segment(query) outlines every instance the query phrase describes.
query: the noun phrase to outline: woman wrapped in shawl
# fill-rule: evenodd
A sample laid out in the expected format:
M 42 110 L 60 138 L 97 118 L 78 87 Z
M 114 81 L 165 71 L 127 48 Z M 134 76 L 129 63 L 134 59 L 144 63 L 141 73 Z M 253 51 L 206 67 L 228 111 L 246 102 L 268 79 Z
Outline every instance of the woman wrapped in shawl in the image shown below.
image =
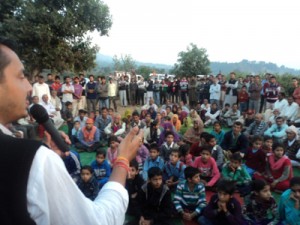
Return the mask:
M 161 124 L 163 124 L 166 120 L 167 113 L 166 110 L 162 109 L 160 113 L 161 115 Z
M 179 133 L 180 135 L 184 135 L 189 128 L 193 127 L 192 119 L 189 117 L 185 117 L 183 120 L 183 122 L 180 129 Z
M 193 127 L 189 128 L 186 132 L 183 137 L 184 141 L 190 144 L 193 144 L 200 141 L 200 136 L 204 129 L 203 121 L 199 118 L 200 119 L 193 120 Z
M 152 121 L 153 120 L 157 119 L 156 118 L 157 113 L 153 107 L 151 107 L 148 109 L 148 113 L 150 113 Z
M 160 135 L 158 145 L 159 147 L 164 143 L 165 139 L 165 133 L 169 131 L 173 133 L 174 135 L 174 142 L 178 142 L 180 139 L 180 137 L 176 131 L 174 127 L 171 123 L 165 123 L 162 125 L 163 129 L 163 130 Z
M 179 118 L 177 114 L 174 114 L 171 121 L 172 121 L 172 123 L 175 128 L 177 132 L 179 132 L 181 127 L 181 120 L 180 122 Z
M 132 110 L 128 108 L 127 108 L 124 113 L 122 119 L 126 119 L 125 118 L 129 120 L 130 122 L 131 120 L 132 114 Z
M 191 119 L 194 120 L 201 120 L 202 121 L 199 115 L 196 110 L 192 109 L 191 108 L 190 115 Z
M 140 120 L 144 120 L 146 117 L 146 115 L 148 111 L 146 110 L 142 110 L 140 114 Z
M 185 111 L 183 111 L 181 107 L 178 107 L 178 113 L 179 119 L 181 122 L 182 125 L 185 117 L 186 118 L 188 115 L 189 114 Z

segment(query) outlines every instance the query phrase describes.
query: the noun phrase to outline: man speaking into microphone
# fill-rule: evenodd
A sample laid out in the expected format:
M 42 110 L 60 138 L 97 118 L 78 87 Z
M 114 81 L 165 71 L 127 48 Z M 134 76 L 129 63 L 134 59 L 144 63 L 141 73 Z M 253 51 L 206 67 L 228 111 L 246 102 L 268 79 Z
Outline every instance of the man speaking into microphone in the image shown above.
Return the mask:
M 94 201 L 87 199 L 77 187 L 69 175 L 59 155 L 55 153 L 63 154 L 56 146 L 48 134 L 47 144 L 52 150 L 46 147 L 37 141 L 20 139 L 14 138 L 10 132 L 3 126 L 9 123 L 13 122 L 27 115 L 27 104 L 26 100 L 28 93 L 33 89 L 24 75 L 24 68 L 22 63 L 10 44 L 0 37 L 0 140 L 1 148 L 0 166 L 1 170 L 0 177 L 1 182 L 0 189 L 0 216 L 1 224 L 10 225 L 18 224 L 31 225 L 35 224 L 44 225 L 52 224 L 57 225 L 119 225 L 123 224 L 128 203 L 128 194 L 124 187 L 129 167 L 129 161 L 135 157 L 139 144 L 142 139 L 143 135 L 142 131 L 138 133 L 138 128 L 133 129 L 120 144 L 118 156 L 114 164 L 114 168 L 108 183 L 102 189 Z

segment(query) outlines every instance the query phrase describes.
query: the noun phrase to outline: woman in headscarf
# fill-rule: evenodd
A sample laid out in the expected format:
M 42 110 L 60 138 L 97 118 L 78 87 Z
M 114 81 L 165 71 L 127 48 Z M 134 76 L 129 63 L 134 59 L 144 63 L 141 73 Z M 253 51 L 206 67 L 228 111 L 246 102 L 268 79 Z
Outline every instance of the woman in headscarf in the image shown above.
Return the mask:
M 201 134 L 204 130 L 204 125 L 202 120 L 200 119 L 195 119 L 197 120 L 193 120 L 193 127 L 189 128 L 186 132 L 183 137 L 184 141 L 190 144 L 193 144 L 200 141 L 200 136 Z
M 164 142 L 165 140 L 165 135 L 167 131 L 168 133 L 168 131 L 173 133 L 174 135 L 174 142 L 178 142 L 180 139 L 180 138 L 174 127 L 171 123 L 167 122 L 162 125 L 163 129 L 163 130 L 160 135 L 159 140 L 158 146 L 160 147 Z
M 183 120 L 183 122 L 180 129 L 179 133 L 180 135 L 184 135 L 188 129 L 192 127 L 193 125 L 192 121 L 190 117 L 185 117 Z
M 128 108 L 127 108 L 124 113 L 122 119 L 126 119 L 125 118 L 129 120 L 130 122 L 132 114 L 132 110 Z
M 183 111 L 181 107 L 178 107 L 178 113 L 179 119 L 181 122 L 182 125 L 183 123 L 184 117 L 185 119 L 188 115 L 189 114 L 185 111 Z
M 162 109 L 161 112 L 161 124 L 163 124 L 166 120 L 167 113 L 166 110 Z
M 180 122 L 179 118 L 177 114 L 174 114 L 171 121 L 172 121 L 172 123 L 175 128 L 178 133 L 181 127 L 181 120 Z
M 172 107 L 172 112 L 173 114 L 177 114 L 178 116 L 178 107 L 175 103 Z
M 150 113 L 152 121 L 153 120 L 157 119 L 156 118 L 157 113 L 153 107 L 151 107 L 148 109 L 148 113 Z
M 190 114 L 190 118 L 193 120 L 201 120 L 202 121 L 199 115 L 196 110 L 192 109 L 191 108 Z
M 140 114 L 140 120 L 144 120 L 148 111 L 146 110 L 142 110 Z
M 150 127 L 146 128 L 144 132 L 144 143 L 148 148 L 151 143 L 158 143 L 161 132 L 160 128 L 159 130 L 158 121 L 156 120 L 151 123 Z

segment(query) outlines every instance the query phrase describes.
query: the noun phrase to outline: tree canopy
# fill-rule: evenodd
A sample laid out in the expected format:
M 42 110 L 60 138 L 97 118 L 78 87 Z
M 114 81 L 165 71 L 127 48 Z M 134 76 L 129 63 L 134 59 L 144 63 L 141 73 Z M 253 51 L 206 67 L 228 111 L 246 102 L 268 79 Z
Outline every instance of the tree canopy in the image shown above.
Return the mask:
M 30 72 L 38 72 L 45 68 L 55 70 L 59 72 L 66 70 L 80 71 L 95 67 L 95 58 L 98 47 L 92 45 L 91 40 L 88 36 L 88 32 L 94 31 L 98 31 L 100 36 L 107 35 L 112 24 L 112 21 L 108 6 L 99 0 L 12 0 L 1 0 L 0 13 L 0 34 L 14 41 L 18 44 L 18 52 L 26 67 Z
M 191 43 L 187 48 L 187 51 L 183 51 L 179 52 L 178 56 L 177 63 L 175 63 L 174 68 L 172 72 L 173 73 L 180 76 L 190 76 L 199 75 L 201 74 L 206 75 L 210 73 L 210 66 L 209 68 L 210 62 L 208 56 L 206 52 L 206 49 L 202 48 L 199 49 L 195 44 Z
M 130 55 L 124 54 L 126 55 L 122 55 L 119 57 L 116 55 L 114 55 L 113 60 L 114 65 L 114 69 L 117 71 L 123 71 L 128 72 L 136 68 L 136 63 L 134 59 Z

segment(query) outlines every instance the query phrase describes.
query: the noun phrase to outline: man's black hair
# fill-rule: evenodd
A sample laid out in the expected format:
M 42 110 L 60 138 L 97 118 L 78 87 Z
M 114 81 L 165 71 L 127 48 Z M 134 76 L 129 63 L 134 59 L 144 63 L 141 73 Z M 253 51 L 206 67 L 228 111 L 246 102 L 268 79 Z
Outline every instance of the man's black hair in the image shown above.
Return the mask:
M 9 65 L 10 61 L 9 57 L 4 53 L 3 46 L 4 46 L 12 50 L 13 51 L 15 51 L 15 46 L 13 42 L 8 39 L 0 37 L 0 84 L 4 79 L 4 69 Z
M 88 165 L 83 165 L 85 166 L 82 166 L 80 171 L 82 172 L 82 170 L 88 170 L 92 175 L 93 173 L 93 168 L 92 167 Z
M 189 166 L 185 168 L 184 173 L 186 179 L 189 179 L 187 178 L 192 179 L 196 174 L 200 174 L 199 170 L 196 168 Z
M 158 167 L 153 167 L 149 169 L 148 172 L 148 178 L 150 179 L 156 176 L 162 176 L 163 174 L 162 170 Z
M 130 161 L 130 165 L 128 166 L 133 167 L 137 170 L 139 169 L 139 165 L 137 161 L 135 160 L 137 159 L 132 159 L 134 160 Z
M 235 191 L 235 185 L 234 181 L 224 180 L 226 179 L 221 179 L 217 184 L 217 191 L 219 192 L 223 192 L 230 195 L 233 195 Z
M 297 177 L 293 177 L 290 181 L 290 187 L 292 187 L 296 185 L 300 185 L 300 177 L 299 176 Z
M 98 149 L 96 153 L 96 156 L 100 155 L 104 155 L 102 156 L 106 157 L 106 151 L 103 149 Z

